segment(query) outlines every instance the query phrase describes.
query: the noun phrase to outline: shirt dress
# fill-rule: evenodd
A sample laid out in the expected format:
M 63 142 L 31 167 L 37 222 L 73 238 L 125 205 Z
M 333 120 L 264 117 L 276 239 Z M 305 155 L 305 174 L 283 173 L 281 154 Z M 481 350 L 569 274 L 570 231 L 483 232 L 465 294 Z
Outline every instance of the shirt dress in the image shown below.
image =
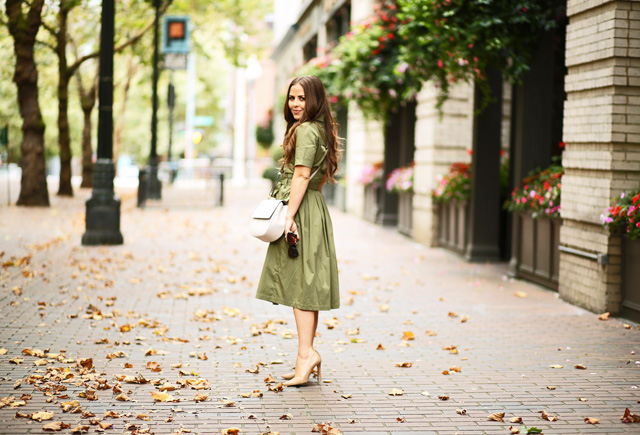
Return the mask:
M 299 254 L 298 258 L 289 258 L 288 253 L 289 247 L 284 236 L 269 245 L 257 291 L 255 298 L 304 310 L 314 311 L 336 309 L 340 306 L 338 274 L 332 224 L 325 200 L 319 188 L 326 172 L 326 160 L 327 149 L 324 137 L 324 126 L 316 121 L 302 123 L 296 130 L 296 145 L 292 163 L 285 167 L 279 180 L 274 189 L 273 197 L 284 200 L 289 198 L 294 167 L 300 165 L 311 168 L 311 175 L 317 168 L 321 168 L 310 181 L 308 187 L 294 219 L 300 236 L 297 246 Z

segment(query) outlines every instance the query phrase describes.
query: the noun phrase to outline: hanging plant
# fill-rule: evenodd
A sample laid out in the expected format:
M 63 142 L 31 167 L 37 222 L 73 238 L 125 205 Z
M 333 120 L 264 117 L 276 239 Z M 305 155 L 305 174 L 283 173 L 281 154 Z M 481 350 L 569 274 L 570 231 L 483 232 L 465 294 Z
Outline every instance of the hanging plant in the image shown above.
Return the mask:
M 398 14 L 398 6 L 396 1 L 385 0 L 380 2 L 376 7 L 374 15 L 356 26 L 339 40 L 339 44 L 332 50 L 330 66 L 335 68 L 336 74 L 335 80 L 340 90 L 340 95 L 350 101 L 355 101 L 366 116 L 371 118 L 386 119 L 388 111 L 398 107 L 405 102 L 413 99 L 420 88 L 421 82 L 415 75 L 410 65 L 400 59 L 401 47 L 407 41 L 397 33 L 401 24 Z
M 413 66 L 415 72 L 423 81 L 432 80 L 439 89 L 438 108 L 448 98 L 450 85 L 459 82 L 477 82 L 484 94 L 483 104 L 487 104 L 489 100 L 489 88 L 486 79 L 486 71 L 489 66 L 497 68 L 508 81 L 517 81 L 529 68 L 529 63 L 541 33 L 552 28 L 565 19 L 564 8 L 557 9 L 555 0 L 398 0 L 402 12 L 398 15 L 403 22 L 398 33 L 406 39 L 401 56 L 402 60 Z
M 344 86 L 341 79 L 342 75 L 340 70 L 342 62 L 331 54 L 325 54 L 325 55 L 313 58 L 296 71 L 296 76 L 311 75 L 318 77 L 322 82 L 325 87 L 326 92 L 333 109 L 335 110 L 341 107 L 347 107 L 348 101 L 344 94 Z

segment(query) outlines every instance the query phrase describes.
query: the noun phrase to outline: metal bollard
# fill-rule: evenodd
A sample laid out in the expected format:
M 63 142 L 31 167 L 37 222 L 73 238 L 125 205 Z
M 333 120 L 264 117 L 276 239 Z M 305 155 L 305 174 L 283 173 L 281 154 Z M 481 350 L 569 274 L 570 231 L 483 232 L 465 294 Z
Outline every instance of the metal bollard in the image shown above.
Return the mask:
M 225 173 L 221 172 L 218 174 L 219 182 L 219 186 L 218 199 L 216 203 L 216 206 L 223 206 L 224 204 L 224 174 Z
M 137 208 L 144 208 L 145 206 L 148 195 L 148 174 L 146 168 L 139 168 L 139 182 L 138 191 Z

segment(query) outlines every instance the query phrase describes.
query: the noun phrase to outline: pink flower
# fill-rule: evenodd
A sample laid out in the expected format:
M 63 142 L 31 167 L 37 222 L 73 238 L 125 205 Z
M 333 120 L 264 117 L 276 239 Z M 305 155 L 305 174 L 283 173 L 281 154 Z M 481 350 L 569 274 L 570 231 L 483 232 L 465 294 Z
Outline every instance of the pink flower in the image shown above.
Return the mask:
M 444 67 L 443 61 L 440 59 L 438 59 L 437 64 L 439 68 L 443 69 Z

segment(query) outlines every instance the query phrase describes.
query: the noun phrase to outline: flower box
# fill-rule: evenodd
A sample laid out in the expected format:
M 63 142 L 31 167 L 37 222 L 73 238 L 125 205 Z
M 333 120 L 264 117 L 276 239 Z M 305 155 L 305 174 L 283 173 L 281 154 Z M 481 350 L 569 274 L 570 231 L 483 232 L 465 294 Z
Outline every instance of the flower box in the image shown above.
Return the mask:
M 467 226 L 468 206 L 467 202 L 452 201 L 450 202 L 442 202 L 438 204 L 439 222 L 439 242 L 441 246 L 463 255 L 466 249 L 467 237 Z
M 398 231 L 403 234 L 412 237 L 413 197 L 414 196 L 412 192 L 399 193 L 398 225 Z
M 515 265 L 517 276 L 537 283 L 554 290 L 558 290 L 559 260 L 559 237 L 562 218 L 543 216 L 534 219 L 532 213 L 516 212 L 516 218 L 519 229 L 516 233 L 519 239 L 515 241 L 517 247 L 516 256 L 512 261 Z
M 365 219 L 371 222 L 376 222 L 379 211 L 379 206 L 378 202 L 380 185 L 369 184 L 364 186 L 364 210 L 363 215 Z
M 625 317 L 635 321 L 640 321 L 640 266 L 640 238 L 633 240 L 623 236 L 622 241 L 622 314 Z

